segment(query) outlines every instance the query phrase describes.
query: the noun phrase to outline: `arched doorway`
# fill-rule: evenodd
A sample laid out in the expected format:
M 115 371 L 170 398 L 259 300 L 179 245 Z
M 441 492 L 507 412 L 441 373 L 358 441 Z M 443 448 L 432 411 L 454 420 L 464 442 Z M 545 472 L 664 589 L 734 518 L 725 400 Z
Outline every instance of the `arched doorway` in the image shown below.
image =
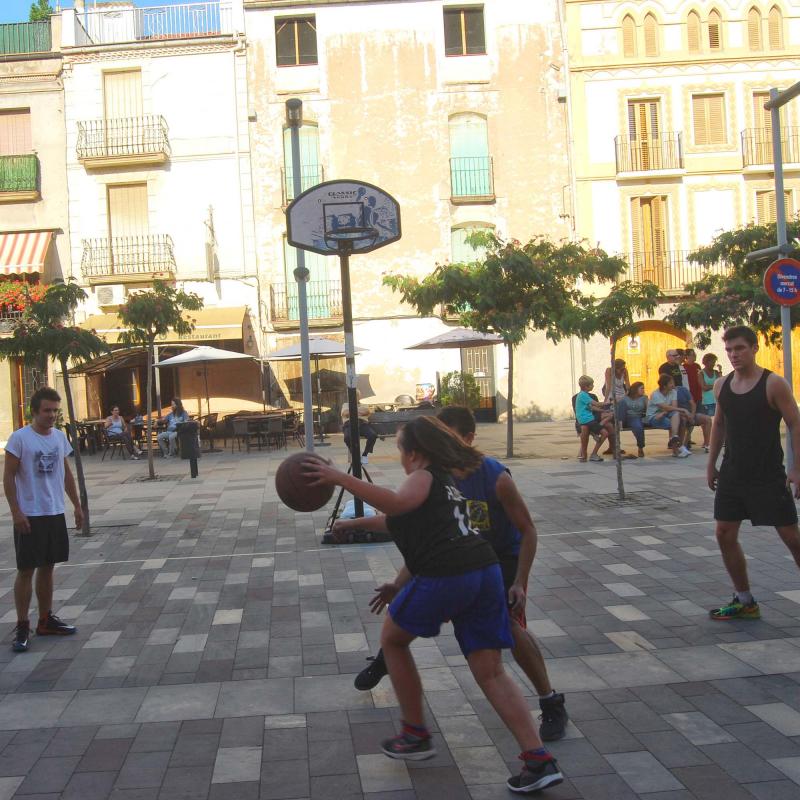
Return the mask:
M 691 337 L 685 332 L 661 321 L 648 321 L 637 324 L 638 332 L 635 336 L 625 335 L 618 340 L 615 347 L 615 358 L 623 358 L 626 362 L 631 382 L 642 381 L 645 386 L 645 390 L 648 394 L 658 387 L 658 367 L 666 361 L 666 351 L 673 348 L 685 348 Z
M 780 344 L 767 344 L 763 336 L 759 336 L 759 350 L 756 357 L 757 364 L 783 376 L 783 350 Z M 800 329 L 792 328 L 792 366 L 793 390 L 796 398 L 800 389 Z

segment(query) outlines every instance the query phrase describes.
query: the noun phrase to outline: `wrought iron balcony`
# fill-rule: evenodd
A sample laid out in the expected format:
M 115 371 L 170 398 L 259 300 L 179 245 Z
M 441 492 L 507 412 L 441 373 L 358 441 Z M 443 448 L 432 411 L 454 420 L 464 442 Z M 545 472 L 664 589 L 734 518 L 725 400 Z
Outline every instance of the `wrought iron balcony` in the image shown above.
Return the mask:
M 81 265 L 82 275 L 93 283 L 106 282 L 121 282 L 150 277 L 156 274 L 174 274 L 176 267 L 172 238 L 168 235 L 155 235 L 87 239 L 83 240 L 83 251 Z
M 493 165 L 491 156 L 477 156 L 475 157 L 459 157 L 450 159 L 451 191 L 451 199 L 455 202 L 483 202 L 494 200 L 493 171 Z
M 684 162 L 682 144 L 682 137 L 680 132 L 664 132 L 660 137 L 648 138 L 632 138 L 620 136 L 615 137 L 616 167 L 617 173 L 670 170 L 680 170 L 684 168 Z
M 324 181 L 324 168 L 319 164 L 301 165 L 301 190 L 304 191 Z M 283 205 L 285 206 L 295 198 L 294 190 L 293 172 L 290 170 L 281 169 L 283 193 Z
M 4 310 L 0 310 L 0 333 L 11 333 L 15 329 L 22 319 L 24 312 L 20 310 Z
M 166 162 L 171 154 L 168 136 L 168 126 L 162 115 L 146 115 L 139 117 L 110 119 L 78 122 L 77 158 L 87 166 L 102 167 L 122 164 L 139 163 L 156 164 Z
M 10 202 L 32 200 L 39 199 L 39 161 L 36 154 L 26 154 L 24 155 L 16 155 L 0 156 L 0 202 Z
M 741 134 L 743 162 L 743 167 L 762 165 L 773 166 L 772 130 L 767 128 L 753 128 L 743 130 Z M 792 126 L 793 127 L 782 127 L 781 132 L 782 156 L 784 163 L 800 163 L 800 128 Z
M 151 41 L 206 37 L 233 33 L 232 6 L 227 0 L 205 0 L 200 2 L 150 7 L 135 7 L 133 3 L 119 3 L 106 7 L 87 8 L 75 14 L 75 44 L 81 46 L 138 41 Z
M 328 280 L 326 281 L 311 281 L 306 284 L 308 315 L 310 320 L 340 320 L 343 314 L 342 307 L 341 284 L 339 280 Z M 289 283 L 272 283 L 270 287 L 271 317 L 274 324 L 296 324 L 299 320 L 299 310 L 298 291 L 296 282 Z
M 33 54 L 51 52 L 51 29 L 49 20 L 42 21 L 0 24 L 0 55 Z
M 638 251 L 628 255 L 629 271 L 623 278 L 637 282 L 652 282 L 665 292 L 677 293 L 682 292 L 687 284 L 700 280 L 706 273 L 725 274 L 729 271 L 729 266 L 723 262 L 708 267 L 689 261 L 688 256 L 691 251 L 683 250 L 679 251 Z

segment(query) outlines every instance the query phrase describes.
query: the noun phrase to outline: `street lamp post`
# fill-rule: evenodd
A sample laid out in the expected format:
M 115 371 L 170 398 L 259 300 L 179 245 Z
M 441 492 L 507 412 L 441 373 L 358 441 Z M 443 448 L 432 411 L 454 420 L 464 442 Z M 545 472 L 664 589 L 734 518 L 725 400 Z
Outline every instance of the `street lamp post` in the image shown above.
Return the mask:
M 314 439 L 308 318 L 307 299 L 307 284 L 310 272 L 305 265 L 305 251 L 297 247 L 296 252 L 297 265 L 293 273 L 297 280 L 302 372 L 302 388 L 304 412 L 304 430 L 307 452 L 314 452 Z M 302 191 L 299 130 L 303 121 L 302 101 L 296 97 L 286 101 L 286 121 L 291 133 L 291 154 L 293 185 L 293 197 L 297 198 Z M 320 428 L 323 423 L 320 418 Z

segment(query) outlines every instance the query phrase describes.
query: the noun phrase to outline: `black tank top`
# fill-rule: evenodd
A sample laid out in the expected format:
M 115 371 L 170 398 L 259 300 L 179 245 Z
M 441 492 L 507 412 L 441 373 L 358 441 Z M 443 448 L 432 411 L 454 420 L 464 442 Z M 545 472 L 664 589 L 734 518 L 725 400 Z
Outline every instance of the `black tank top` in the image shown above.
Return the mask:
M 406 514 L 386 517 L 387 526 L 394 542 L 403 555 L 408 569 L 413 576 L 441 577 L 459 575 L 497 563 L 497 558 L 491 546 L 471 527 L 465 499 L 456 486 L 450 474 L 432 467 L 427 467 L 433 478 L 429 494 L 421 506 Z
M 765 368 L 760 378 L 750 391 L 743 394 L 736 394 L 729 388 L 734 372 L 726 378 L 719 393 L 718 402 L 725 414 L 725 452 L 719 476 L 727 482 L 739 484 L 763 484 L 785 479 L 783 460 L 784 456 L 780 433 L 781 413 L 769 405 L 767 397 L 767 381 L 771 371 Z

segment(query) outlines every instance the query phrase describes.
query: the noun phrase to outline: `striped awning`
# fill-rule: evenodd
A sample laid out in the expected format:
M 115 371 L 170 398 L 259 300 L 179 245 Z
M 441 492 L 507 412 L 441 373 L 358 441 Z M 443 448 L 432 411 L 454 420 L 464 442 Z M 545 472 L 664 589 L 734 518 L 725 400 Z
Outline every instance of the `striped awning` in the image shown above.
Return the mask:
M 12 274 L 41 273 L 44 269 L 44 264 L 53 231 L 34 231 L 32 232 L 0 233 L 0 274 Z

